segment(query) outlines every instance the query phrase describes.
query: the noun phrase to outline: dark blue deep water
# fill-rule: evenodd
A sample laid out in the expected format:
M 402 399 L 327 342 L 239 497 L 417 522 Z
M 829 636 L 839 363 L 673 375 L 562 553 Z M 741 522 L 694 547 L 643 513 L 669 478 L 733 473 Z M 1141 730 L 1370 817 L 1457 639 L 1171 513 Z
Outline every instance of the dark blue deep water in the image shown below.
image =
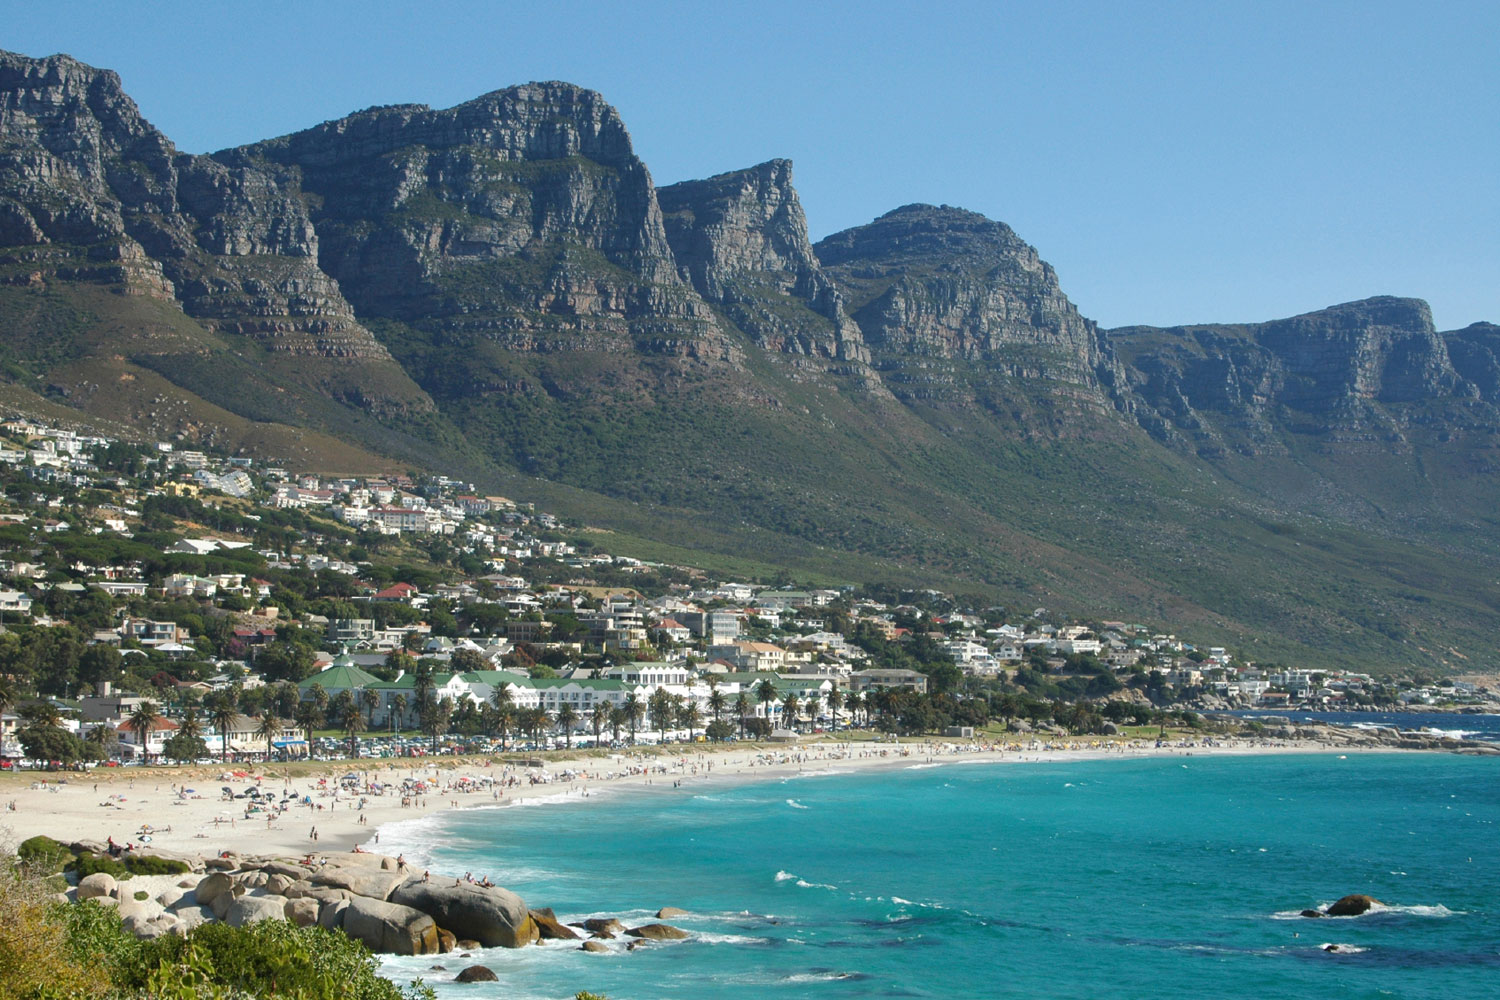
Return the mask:
M 619 1000 L 743 998 L 988 997 L 1045 998 L 1460 998 L 1500 995 L 1500 759 L 1400 753 L 1164 758 L 1077 763 L 959 764 L 738 784 L 719 779 L 541 806 L 459 811 L 383 830 L 381 850 L 405 852 L 437 871 L 485 874 L 567 919 L 598 913 L 644 923 L 665 904 L 692 912 L 671 921 L 695 933 L 689 940 L 600 956 L 580 953 L 574 943 L 437 959 L 449 971 L 432 973 L 433 957 L 390 960 L 386 973 L 403 980 L 422 974 L 446 997 L 569 998 L 582 988 Z M 1374 895 L 1388 908 L 1357 918 L 1308 920 L 1295 913 L 1355 891 Z M 499 984 L 441 985 L 471 960 L 497 971 Z

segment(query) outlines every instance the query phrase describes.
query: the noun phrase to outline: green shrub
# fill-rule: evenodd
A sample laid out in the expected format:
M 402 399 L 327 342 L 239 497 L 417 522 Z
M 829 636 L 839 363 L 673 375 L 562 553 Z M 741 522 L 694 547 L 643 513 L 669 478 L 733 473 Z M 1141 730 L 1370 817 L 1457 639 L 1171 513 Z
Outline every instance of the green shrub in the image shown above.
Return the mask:
M 164 875 L 183 874 L 191 871 L 190 866 L 181 861 L 150 855 L 140 855 L 126 854 L 123 863 L 128 871 L 137 875 Z
M 149 893 L 144 890 L 138 890 L 133 894 L 133 898 L 138 901 L 146 901 L 149 897 Z
M 75 858 L 67 847 L 49 837 L 39 835 L 23 841 L 17 849 L 17 855 L 22 862 L 42 872 L 51 873 L 60 871 Z
M 118 986 L 157 997 L 227 997 L 233 995 L 274 996 L 303 1000 L 423 1000 L 433 997 L 431 990 L 416 984 L 406 990 L 377 975 L 379 962 L 364 946 L 343 934 L 315 927 L 301 928 L 284 921 L 264 921 L 238 929 L 218 922 L 201 925 L 186 939 L 166 936 L 141 944 L 139 958 L 115 980 Z M 225 989 L 231 983 L 236 992 L 232 994 Z
M 76 873 L 79 879 L 101 872 L 109 874 L 119 880 L 131 878 L 131 873 L 124 864 L 106 855 L 85 853 L 78 856 L 65 870 Z

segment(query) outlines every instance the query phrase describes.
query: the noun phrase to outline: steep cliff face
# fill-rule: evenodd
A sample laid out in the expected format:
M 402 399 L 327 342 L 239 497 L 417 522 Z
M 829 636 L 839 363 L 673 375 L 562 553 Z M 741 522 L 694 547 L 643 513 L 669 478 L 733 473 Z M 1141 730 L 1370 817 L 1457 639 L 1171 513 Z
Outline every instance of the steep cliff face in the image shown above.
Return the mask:
M 1500 403 L 1500 325 L 1480 322 L 1459 330 L 1446 332 L 1441 335 L 1455 370 L 1476 388 L 1484 400 L 1491 403 Z
M 1103 413 L 1123 404 L 1115 389 L 1123 375 L 1094 324 L 1082 317 L 1061 291 L 1054 270 L 1008 227 L 971 212 L 944 206 L 912 205 L 895 210 L 867 225 L 835 234 L 816 244 L 816 255 L 843 293 L 869 347 L 874 365 L 898 397 L 977 403 L 1001 416 L 1049 425 L 1054 432 L 1068 433 L 1067 420 L 1083 412 Z
M 610 350 L 732 362 L 735 351 L 705 304 L 678 275 L 648 171 L 635 155 L 619 115 L 596 93 L 562 83 L 536 83 L 497 91 L 446 111 L 417 106 L 375 108 L 289 136 L 215 155 L 220 164 L 275 172 L 281 184 L 306 198 L 319 239 L 319 260 L 364 317 L 407 325 L 406 333 L 388 329 L 385 336 L 404 357 L 434 346 L 486 344 L 488 350 L 535 352 Z
M 1419 300 L 1382 297 L 1337 306 L 1296 317 L 1259 324 L 1186 326 L 1168 329 L 1133 327 L 1109 331 L 1110 341 L 1130 366 L 1132 386 L 1142 403 L 1137 412 L 1143 426 L 1160 438 L 1188 440 L 1205 455 L 1228 449 L 1248 454 L 1283 450 L 1280 435 L 1288 431 L 1329 435 L 1331 440 L 1401 439 L 1413 406 L 1479 398 L 1481 387 L 1454 367 L 1446 339 L 1435 332 L 1427 304 Z M 1481 336 L 1466 359 L 1477 375 L 1485 366 Z
M 844 362 L 862 373 L 870 358 L 857 325 L 846 314 L 841 294 L 819 264 L 808 238 L 806 219 L 792 181 L 792 164 L 786 160 L 773 160 L 751 168 L 657 189 L 669 242 L 681 271 L 703 298 L 720 306 L 731 321 L 762 347 L 777 352 Z
M 13 246 L 54 246 L 54 253 L 34 253 L 28 258 L 69 280 L 79 278 L 79 264 L 60 263 L 68 253 L 99 265 L 94 277 L 142 294 L 174 297 L 185 312 L 213 329 L 252 337 L 269 350 L 314 356 L 388 360 L 388 354 L 358 323 L 333 282 L 318 269 L 316 233 L 300 200 L 287 194 L 266 174 L 180 153 L 142 117 L 113 72 L 97 70 L 62 55 L 40 60 L 0 53 L 0 133 L 5 145 L 0 167 L 0 242 Z

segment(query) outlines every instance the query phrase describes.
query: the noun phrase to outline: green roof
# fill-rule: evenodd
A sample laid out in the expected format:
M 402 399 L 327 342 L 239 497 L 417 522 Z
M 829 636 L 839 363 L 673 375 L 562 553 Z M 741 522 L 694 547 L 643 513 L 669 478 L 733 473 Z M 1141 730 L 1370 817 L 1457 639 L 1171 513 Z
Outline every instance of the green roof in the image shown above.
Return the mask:
M 376 686 L 382 683 L 379 679 L 353 664 L 330 667 L 299 683 L 298 688 L 305 693 L 314 683 L 322 686 L 324 690 L 358 689 Z

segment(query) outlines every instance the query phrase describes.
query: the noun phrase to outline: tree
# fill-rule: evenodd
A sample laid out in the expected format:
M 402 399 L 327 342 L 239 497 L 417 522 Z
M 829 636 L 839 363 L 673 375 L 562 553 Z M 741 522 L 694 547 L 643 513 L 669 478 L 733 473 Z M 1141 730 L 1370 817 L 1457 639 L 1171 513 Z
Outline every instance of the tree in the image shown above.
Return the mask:
M 621 706 L 611 706 L 609 710 L 609 724 L 612 734 L 612 742 L 618 743 L 622 726 L 627 725 L 628 717 L 626 710 Z
M 701 720 L 700 711 L 697 706 L 696 701 L 689 699 L 676 706 L 676 721 L 679 726 L 687 729 L 690 743 L 694 738 L 694 731 Z
M 20 706 L 17 713 L 21 720 L 32 726 L 40 726 L 54 728 L 61 728 L 62 720 L 61 712 L 52 702 L 44 700 L 36 700 Z
M 357 734 L 366 730 L 366 720 L 357 701 L 351 696 L 342 706 L 340 722 L 349 739 L 349 755 L 351 759 L 358 758 Z
M 270 762 L 273 750 L 274 739 L 280 734 L 282 728 L 281 723 L 276 714 L 268 709 L 261 717 L 255 734 L 266 741 L 266 762 Z
M 500 724 L 502 743 L 503 744 L 510 725 L 514 718 L 514 702 L 513 695 L 508 684 L 500 683 L 493 688 L 490 700 L 497 711 L 497 720 Z
M 315 658 L 313 649 L 296 642 L 277 641 L 265 646 L 256 656 L 254 662 L 266 681 L 287 681 L 298 684 L 312 674 Z
M 93 686 L 105 681 L 116 681 L 122 670 L 122 657 L 120 651 L 114 646 L 104 643 L 96 643 L 85 648 L 79 656 L 78 669 L 78 681 Z
M 661 743 L 666 741 L 665 730 L 674 720 L 672 696 L 659 686 L 648 698 L 648 712 L 654 726 L 659 730 Z
M 739 719 L 739 734 L 742 739 L 745 737 L 745 728 L 746 718 L 750 712 L 750 700 L 748 695 L 743 690 L 737 695 L 734 705 L 734 710 Z
M 203 734 L 203 725 L 195 712 L 190 711 L 184 714 L 178 724 L 178 732 L 192 737 L 201 739 Z
M 612 705 L 602 698 L 595 702 L 590 714 L 590 721 L 594 737 L 594 742 L 597 747 L 603 729 L 609 724 Z
M 433 672 L 431 663 L 425 660 L 417 660 L 412 670 L 413 682 L 413 691 L 419 712 L 428 704 L 430 694 L 433 689 Z
M 397 693 L 391 700 L 389 718 L 391 731 L 395 732 L 404 724 L 406 711 L 408 706 L 408 697 L 403 693 Z
M 192 762 L 208 756 L 208 750 L 200 735 L 193 735 L 181 729 L 163 744 L 163 752 L 167 758 L 184 764 Z
M 0 675 L 0 714 L 8 713 L 18 704 L 19 696 L 15 686 L 12 681 Z
M 557 724 L 561 727 L 565 736 L 566 749 L 571 749 L 571 736 L 574 726 L 578 721 L 578 714 L 575 708 L 570 704 L 565 702 L 559 708 L 556 715 Z
M 83 740 L 66 730 L 57 727 L 33 724 L 22 729 L 16 734 L 25 755 L 36 760 L 57 761 L 65 767 L 85 758 L 87 751 Z
M 318 682 L 313 682 L 307 690 L 307 695 L 317 707 L 319 711 L 326 714 L 330 701 L 330 697 L 326 690 Z
M 789 692 L 782 698 L 782 713 L 783 725 L 790 729 L 795 727 L 797 723 L 797 717 L 800 705 L 799 700 L 795 692 Z
M 84 737 L 84 741 L 90 749 L 88 759 L 108 760 L 117 756 L 119 752 L 119 738 L 118 733 L 113 726 L 101 724 L 93 727 Z M 206 747 L 205 752 L 202 756 L 206 756 Z
M 300 693 L 296 685 L 288 682 L 282 682 L 276 686 L 270 701 L 271 705 L 278 717 L 287 718 L 293 716 L 300 699 Z
M 367 713 L 366 723 L 368 728 L 373 728 L 373 712 L 379 704 L 379 697 L 378 693 L 367 688 L 361 688 L 358 694 L 358 700 L 365 709 Z
M 228 736 L 230 730 L 238 718 L 236 689 L 230 688 L 212 694 L 206 704 L 212 725 L 218 730 L 221 737 L 222 762 L 227 763 L 229 743 Z
M 126 726 L 138 737 L 144 761 L 148 763 L 150 758 L 149 745 L 149 734 L 164 721 L 155 703 L 148 700 L 140 703 L 127 719 Z
M 757 700 L 765 710 L 765 715 L 769 720 L 770 714 L 769 705 L 775 702 L 778 695 L 774 682 L 769 678 L 765 678 L 755 686 L 755 696 Z
M 646 706 L 641 703 L 636 692 L 632 691 L 626 697 L 623 707 L 629 728 L 630 742 L 634 744 L 638 725 L 646 715 Z
M 299 728 L 303 731 L 307 745 L 307 754 L 311 756 L 314 730 L 323 723 L 323 712 L 314 701 L 308 700 L 300 703 L 294 713 L 294 718 Z
M 446 731 L 453 709 L 453 704 L 450 698 L 435 699 L 429 690 L 421 714 L 422 729 L 430 736 L 430 751 L 436 753 L 438 736 Z
M 502 748 L 507 747 L 509 742 L 509 735 L 511 728 L 517 723 L 517 709 L 512 705 L 508 703 L 504 706 L 495 708 L 495 720 L 502 744 Z
M 716 682 L 710 681 L 711 690 L 708 702 L 709 708 L 714 721 L 719 721 L 727 705 L 726 696 L 718 690 Z
M 452 651 L 449 662 L 451 670 L 461 673 L 487 670 L 488 666 L 479 651 L 471 648 L 466 647 Z
M 721 742 L 733 735 L 735 729 L 731 723 L 720 720 L 714 720 L 708 724 L 705 731 L 708 738 L 716 742 Z
M 836 686 L 830 689 L 824 696 L 831 718 L 831 730 L 836 734 L 838 727 L 838 711 L 843 701 L 843 692 Z

